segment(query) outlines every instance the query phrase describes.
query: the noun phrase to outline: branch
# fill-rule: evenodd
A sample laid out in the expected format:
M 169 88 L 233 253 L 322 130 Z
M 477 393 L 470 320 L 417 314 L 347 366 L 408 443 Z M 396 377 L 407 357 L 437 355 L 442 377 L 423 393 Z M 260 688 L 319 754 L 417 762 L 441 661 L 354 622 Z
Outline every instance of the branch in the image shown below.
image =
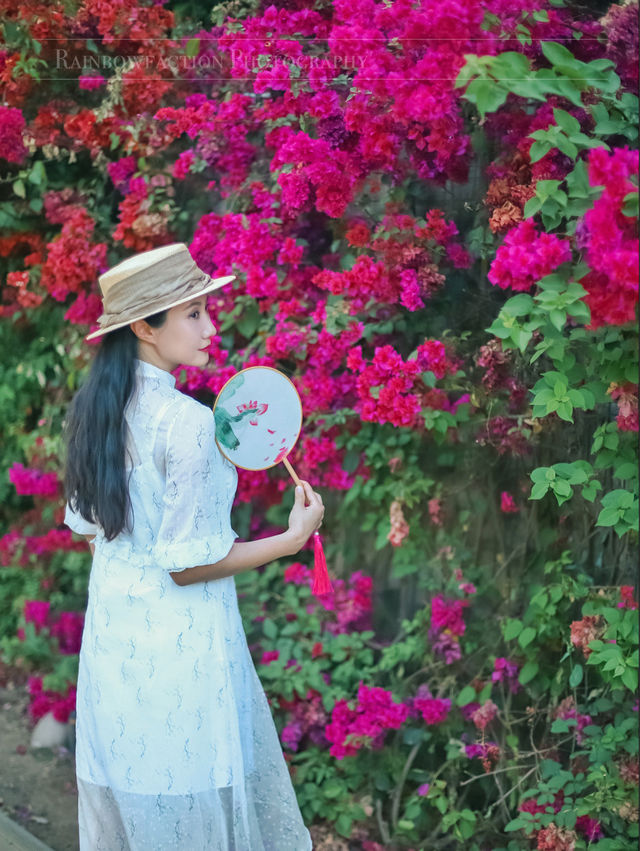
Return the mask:
M 413 746 L 407 758 L 397 785 L 394 791 L 392 801 L 391 822 L 393 831 L 395 834 L 398 820 L 398 813 L 400 805 L 400 801 L 402 793 L 408 773 L 421 745 L 420 742 Z

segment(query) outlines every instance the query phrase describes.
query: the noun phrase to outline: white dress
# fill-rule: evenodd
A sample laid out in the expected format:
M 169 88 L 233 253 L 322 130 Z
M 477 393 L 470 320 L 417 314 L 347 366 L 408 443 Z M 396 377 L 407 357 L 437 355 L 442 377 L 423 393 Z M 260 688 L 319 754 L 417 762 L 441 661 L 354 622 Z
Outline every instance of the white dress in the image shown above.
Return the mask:
M 237 469 L 220 454 L 214 439 L 213 411 L 176 390 L 172 374 L 139 360 L 136 364 L 136 389 L 127 407 L 129 488 L 133 512 L 133 530 L 107 542 L 99 529 L 66 506 L 65 524 L 80 534 L 96 534 L 78 676 L 76 757 L 81 851 L 307 851 L 313 846 L 299 810 L 270 709 L 249 652 L 238 608 L 234 577 L 179 587 L 168 572 L 222 560 L 237 537 L 230 525 L 230 511 L 237 484 Z

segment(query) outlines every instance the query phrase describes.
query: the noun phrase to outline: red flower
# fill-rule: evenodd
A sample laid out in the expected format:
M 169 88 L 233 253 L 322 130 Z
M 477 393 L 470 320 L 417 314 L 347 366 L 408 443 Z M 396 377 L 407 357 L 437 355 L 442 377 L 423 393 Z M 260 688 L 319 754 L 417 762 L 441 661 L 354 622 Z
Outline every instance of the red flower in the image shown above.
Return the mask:
M 519 508 L 516 504 L 511 494 L 504 490 L 501 494 L 501 511 L 504 513 L 515 513 L 519 512 Z

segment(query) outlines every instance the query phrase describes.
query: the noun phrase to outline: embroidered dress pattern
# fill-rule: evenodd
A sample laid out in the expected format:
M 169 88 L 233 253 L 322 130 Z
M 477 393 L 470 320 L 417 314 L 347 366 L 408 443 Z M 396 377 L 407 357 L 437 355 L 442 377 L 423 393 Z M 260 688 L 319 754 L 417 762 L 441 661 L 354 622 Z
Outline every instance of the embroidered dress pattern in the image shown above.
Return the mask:
M 237 485 L 237 469 L 218 451 L 212 410 L 176 390 L 173 375 L 137 359 L 135 390 L 124 413 L 127 427 L 127 470 L 132 511 L 129 528 L 107 542 L 99 527 L 84 520 L 66 504 L 65 523 L 78 534 L 96 534 L 78 676 L 76 765 L 79 799 L 80 851 L 310 851 L 312 841 L 301 817 L 268 702 L 252 662 L 238 607 L 234 577 L 179 587 L 169 573 L 219 561 L 227 555 L 237 537 L 230 524 L 230 512 Z

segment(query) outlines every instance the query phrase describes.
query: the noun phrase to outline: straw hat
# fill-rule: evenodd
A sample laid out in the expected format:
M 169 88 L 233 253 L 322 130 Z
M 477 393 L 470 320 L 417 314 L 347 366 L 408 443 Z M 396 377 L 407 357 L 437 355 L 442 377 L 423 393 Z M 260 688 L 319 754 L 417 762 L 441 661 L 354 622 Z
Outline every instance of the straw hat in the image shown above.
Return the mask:
M 185 243 L 175 243 L 135 255 L 121 262 L 98 278 L 103 302 L 103 314 L 96 320 L 101 327 L 84 338 L 90 340 L 161 311 L 177 306 L 220 287 L 235 279 L 235 275 L 213 278 L 196 266 Z

